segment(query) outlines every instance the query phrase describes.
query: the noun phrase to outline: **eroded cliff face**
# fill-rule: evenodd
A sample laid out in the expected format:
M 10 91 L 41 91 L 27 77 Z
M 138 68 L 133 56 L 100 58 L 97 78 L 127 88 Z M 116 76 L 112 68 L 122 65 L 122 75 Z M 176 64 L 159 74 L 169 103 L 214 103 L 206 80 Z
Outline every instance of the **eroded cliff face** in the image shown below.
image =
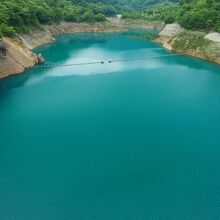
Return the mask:
M 82 32 L 119 32 L 124 31 L 127 29 L 120 27 L 111 21 L 109 19 L 109 21 L 97 23 L 83 23 L 65 22 L 61 22 L 59 25 L 55 24 L 47 26 L 45 26 L 45 29 L 49 31 L 52 35 L 65 34 L 75 33 Z
M 1 41 L 0 63 L 0 78 L 4 78 L 5 77 L 13 74 L 17 74 L 23 72 L 25 69 L 30 67 L 34 65 L 38 62 L 38 56 L 26 47 L 19 38 L 12 39 L 10 38 L 3 38 Z
M 20 38 L 22 42 L 28 49 L 32 50 L 42 45 L 55 42 L 55 40 L 53 36 L 50 31 L 46 29 L 41 29 L 43 30 L 36 30 L 32 31 L 29 33 L 20 35 Z
M 169 24 L 171 25 L 166 25 L 159 35 L 159 38 L 155 40 L 157 42 L 162 44 L 166 49 L 175 51 L 181 53 L 193 56 L 220 64 L 220 34 L 216 33 L 211 33 L 207 34 L 203 32 L 189 31 L 184 29 L 177 24 Z

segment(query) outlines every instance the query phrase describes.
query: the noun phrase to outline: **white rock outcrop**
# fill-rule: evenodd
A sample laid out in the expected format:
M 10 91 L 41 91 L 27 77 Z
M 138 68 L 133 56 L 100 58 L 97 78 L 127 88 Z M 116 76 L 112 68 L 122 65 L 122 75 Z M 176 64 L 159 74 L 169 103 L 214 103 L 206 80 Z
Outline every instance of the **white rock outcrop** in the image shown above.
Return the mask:
M 207 39 L 217 43 L 220 43 L 220 33 L 216 33 L 218 32 L 214 33 L 210 33 L 204 37 L 206 38 L 204 39 Z
M 181 32 L 183 29 L 179 24 L 175 23 L 171 24 L 167 24 L 163 30 L 161 31 L 159 35 L 162 37 L 173 37 L 177 34 Z

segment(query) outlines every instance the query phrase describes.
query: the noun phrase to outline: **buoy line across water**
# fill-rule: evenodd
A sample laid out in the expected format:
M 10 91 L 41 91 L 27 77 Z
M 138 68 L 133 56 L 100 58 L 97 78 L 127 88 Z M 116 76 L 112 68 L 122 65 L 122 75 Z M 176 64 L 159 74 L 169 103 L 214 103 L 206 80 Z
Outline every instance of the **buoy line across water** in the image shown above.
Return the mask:
M 39 65 L 28 67 L 29 69 L 36 68 L 46 68 L 63 67 L 70 67 L 77 66 L 88 65 L 105 64 L 109 64 L 119 62 L 124 62 L 133 61 L 144 60 L 156 58 L 171 57 L 177 56 L 181 56 L 183 54 L 179 53 L 178 54 L 174 54 L 158 55 L 142 57 L 136 57 L 124 59 L 115 60 L 99 61 L 88 62 L 80 63 L 76 63 L 58 64 L 49 64 Z

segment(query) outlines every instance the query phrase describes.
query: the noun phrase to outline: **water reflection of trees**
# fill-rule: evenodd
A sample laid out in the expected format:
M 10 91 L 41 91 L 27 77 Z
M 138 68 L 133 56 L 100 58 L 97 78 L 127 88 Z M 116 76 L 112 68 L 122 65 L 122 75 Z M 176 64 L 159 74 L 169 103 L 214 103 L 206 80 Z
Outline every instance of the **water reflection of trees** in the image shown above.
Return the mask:
M 144 29 L 131 29 L 129 32 L 125 33 L 124 34 L 124 35 L 129 37 L 131 38 L 143 40 L 153 40 L 157 38 L 159 34 L 159 30 L 153 29 L 146 30 Z
M 174 57 L 172 57 L 171 63 L 190 68 L 197 70 L 206 70 L 214 73 L 219 73 L 220 67 L 218 64 L 214 64 L 214 63 L 197 58 L 191 56 L 183 55 L 182 56 Z

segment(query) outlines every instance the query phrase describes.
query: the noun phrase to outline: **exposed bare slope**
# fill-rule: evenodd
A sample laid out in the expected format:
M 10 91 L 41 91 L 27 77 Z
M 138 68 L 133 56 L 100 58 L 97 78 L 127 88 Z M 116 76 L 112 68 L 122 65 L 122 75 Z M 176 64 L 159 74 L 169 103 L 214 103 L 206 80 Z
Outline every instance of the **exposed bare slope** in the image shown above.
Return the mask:
M 21 73 L 26 68 L 35 65 L 38 61 L 37 55 L 30 51 L 18 38 L 14 39 L 8 38 L 3 38 L 2 40 L 2 44 L 5 52 L 0 54 L 0 78 L 6 77 L 6 76 L 14 74 Z

